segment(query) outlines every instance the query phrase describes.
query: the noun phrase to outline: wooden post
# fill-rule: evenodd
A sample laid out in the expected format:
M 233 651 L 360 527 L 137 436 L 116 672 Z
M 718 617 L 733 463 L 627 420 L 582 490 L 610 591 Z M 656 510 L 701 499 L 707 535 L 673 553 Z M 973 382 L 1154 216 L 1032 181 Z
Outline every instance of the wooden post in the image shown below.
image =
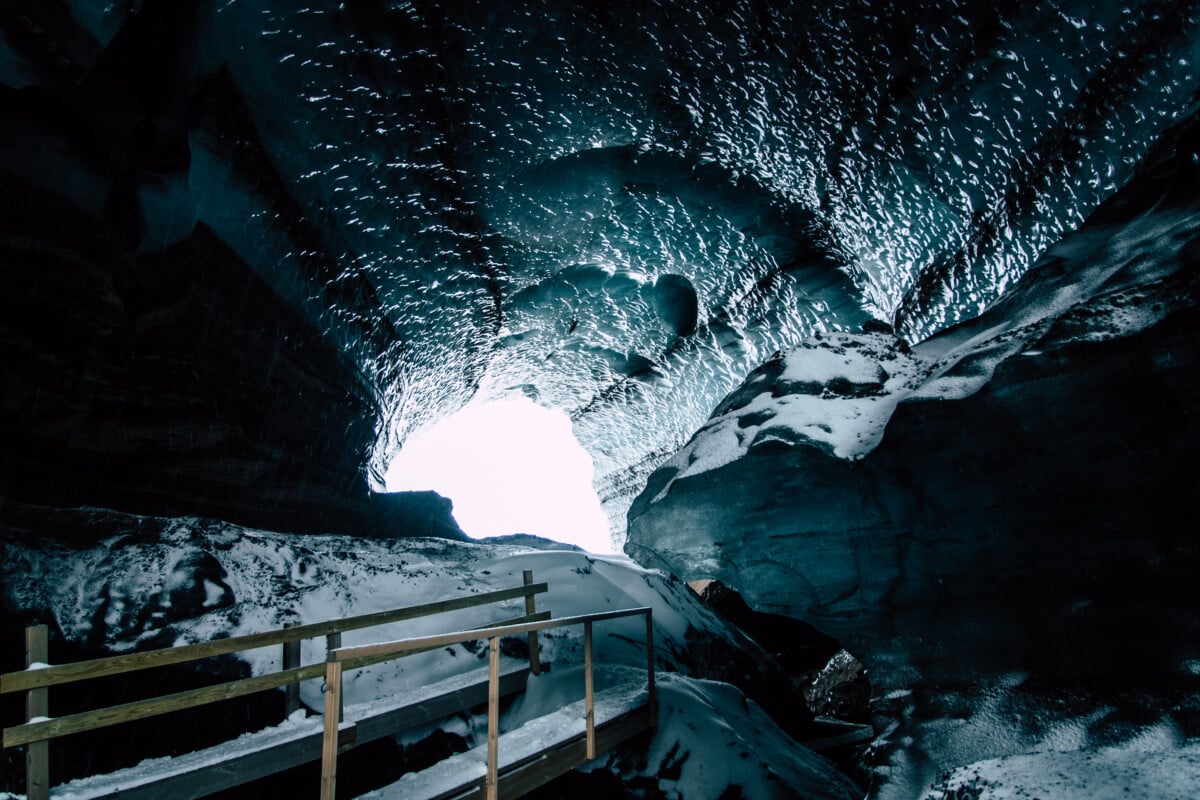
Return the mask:
M 28 800 L 49 800 L 49 741 L 29 743 L 26 747 L 26 766 L 27 796 Z M 46 624 L 26 627 L 26 669 L 35 664 L 47 664 L 49 659 L 48 648 L 48 629 Z M 49 716 L 48 688 L 28 689 L 26 699 L 26 720 L 31 721 L 35 718 Z
M 530 670 L 533 675 L 539 675 L 541 671 L 538 632 L 534 631 L 528 634 L 528 644 L 530 664 Z M 526 594 L 525 599 L 525 606 L 526 614 L 530 616 L 536 614 L 536 603 L 534 594 Z M 523 580 L 526 587 L 534 583 L 533 570 L 523 570 Z
M 649 723 L 651 727 L 655 727 L 657 723 L 657 709 L 655 689 L 655 663 L 654 640 L 653 618 L 651 609 L 647 609 L 645 617 L 646 623 L 647 667 L 647 676 Z
M 320 795 L 320 800 L 335 800 L 337 759 L 339 740 L 339 729 L 341 702 L 342 664 L 335 661 L 327 661 L 325 683 L 324 732 L 322 744 L 322 765 Z
M 489 677 L 488 700 L 488 744 L 486 794 L 486 800 L 498 800 L 498 769 L 499 683 L 499 637 L 491 637 L 489 641 Z
M 593 652 L 592 621 L 584 622 L 585 693 L 586 747 L 586 758 L 590 760 L 596 757 L 594 705 Z
M 342 646 L 342 635 L 340 631 L 326 635 L 326 649 L 327 659 L 330 652 L 339 648 Z M 336 718 L 339 723 L 343 721 L 344 717 L 344 704 L 342 699 L 341 684 L 341 666 L 339 662 L 338 667 L 338 679 L 337 696 L 338 704 L 336 710 Z M 328 693 L 330 685 L 327 677 L 326 686 L 326 707 L 328 708 L 329 697 Z
M 300 640 L 283 642 L 282 649 L 282 669 L 286 670 L 301 666 L 301 644 Z M 299 709 L 300 705 L 300 686 L 298 681 L 288 684 L 285 688 L 285 704 L 284 717 L 286 718 Z M 284 625 L 285 629 L 295 627 L 298 623 L 291 622 Z

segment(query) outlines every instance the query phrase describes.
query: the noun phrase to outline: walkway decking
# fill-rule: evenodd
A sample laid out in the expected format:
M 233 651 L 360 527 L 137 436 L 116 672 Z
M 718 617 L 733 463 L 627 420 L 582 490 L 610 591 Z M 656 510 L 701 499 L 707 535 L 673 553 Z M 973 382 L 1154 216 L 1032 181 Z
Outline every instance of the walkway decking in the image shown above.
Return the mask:
M 498 794 L 501 799 L 517 797 L 588 761 L 586 733 L 581 729 L 586 710 L 584 701 L 579 701 L 528 722 L 512 731 L 499 736 Z M 489 747 L 485 744 L 444 760 L 423 771 L 404 775 L 395 783 L 362 796 L 362 800 L 444 800 L 486 797 Z M 602 753 L 649 729 L 648 693 L 645 685 L 617 687 L 595 694 L 596 752 Z
M 368 661 L 377 663 L 409 654 L 487 638 L 489 659 L 488 731 L 482 778 L 477 773 L 478 755 L 455 756 L 456 767 L 431 767 L 412 779 L 410 798 L 425 800 L 477 795 L 486 800 L 498 800 L 502 796 L 515 798 L 634 735 L 656 726 L 653 618 L 651 608 L 642 607 L 443 634 L 331 650 L 327 657 L 324 727 L 320 800 L 335 800 L 342 736 L 353 735 L 353 725 L 338 724 L 338 714 L 344 665 Z M 584 699 L 581 707 L 564 716 L 554 713 L 528 722 L 501 738 L 500 731 L 500 640 L 506 636 L 534 635 L 540 631 L 575 625 L 583 626 L 584 662 Z M 646 681 L 641 701 L 628 689 L 597 693 L 595 689 L 593 632 L 594 624 L 634 616 L 645 617 Z M 582 760 L 575 739 L 582 734 Z M 576 725 L 565 724 L 573 712 Z M 506 751 L 501 755 L 502 740 Z
M 370 796 L 417 798 L 479 797 L 488 800 L 517 797 L 655 725 L 653 627 L 650 608 L 637 608 L 557 619 L 535 609 L 534 596 L 548 590 L 526 571 L 522 586 L 356 617 L 201 643 L 68 664 L 48 665 L 47 631 L 43 625 L 27 630 L 27 670 L 0 675 L 0 691 L 26 693 L 27 722 L 4 730 L 4 747 L 24 747 L 30 800 L 92 800 L 106 796 L 143 800 L 166 797 L 193 800 L 318 760 L 322 761 L 321 796 L 330 800 L 335 796 L 337 754 L 371 741 L 422 727 L 487 704 L 488 743 L 404 778 Z M 202 750 L 173 757 L 147 760 L 131 767 L 50 787 L 48 746 L 56 738 L 263 691 L 282 689 L 287 692 L 289 718 L 279 725 Z M 48 716 L 48 694 L 55 686 L 269 646 L 284 646 L 281 670 L 199 689 L 53 718 Z M 524 692 L 528 680 L 542 672 L 537 631 L 570 625 L 584 626 L 584 699 L 500 735 L 499 700 Z M 368 703 L 342 707 L 342 672 L 413 654 L 485 638 L 488 643 L 488 667 Z M 646 617 L 647 683 L 594 692 L 592 626 L 597 622 L 638 615 Z M 526 615 L 471 630 L 342 648 L 341 632 L 523 598 Z M 325 714 L 306 718 L 299 710 L 298 683 L 323 676 L 325 680 Z M 300 640 L 326 636 L 327 662 L 299 666 Z M 529 641 L 529 662 L 500 659 L 500 639 L 524 636 Z
M 75 780 L 50 789 L 51 800 L 91 800 L 115 796 L 131 800 L 193 800 L 320 759 L 325 724 L 320 716 L 312 716 L 241 736 L 215 746 L 179 756 L 149 760 L 132 767 L 100 775 Z M 402 705 L 394 699 L 346 706 L 345 717 L 356 722 L 355 746 L 434 722 L 464 709 L 486 703 L 489 685 L 486 670 L 477 671 L 428 685 L 404 696 Z M 512 664 L 501 675 L 501 694 L 506 697 L 524 691 L 529 670 L 526 664 Z

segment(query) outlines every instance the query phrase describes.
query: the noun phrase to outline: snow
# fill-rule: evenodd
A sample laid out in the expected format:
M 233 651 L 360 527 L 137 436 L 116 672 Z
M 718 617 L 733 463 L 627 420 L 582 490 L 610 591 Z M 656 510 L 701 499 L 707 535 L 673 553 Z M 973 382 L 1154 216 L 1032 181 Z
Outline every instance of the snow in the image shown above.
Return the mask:
M 1197 702 L 1193 693 L 1184 687 L 1179 694 L 1161 694 L 1163 687 L 1128 676 L 1122 679 L 1122 691 L 1114 694 L 1105 680 L 1094 686 L 1081 679 L 1068 689 L 1031 686 L 1029 674 L 1020 671 L 964 683 L 944 681 L 875 697 L 876 714 L 897 720 L 872 743 L 875 783 L 871 800 L 998 800 L 1016 798 L 1049 800 L 1126 797 L 1136 800 L 1200 797 L 1200 772 L 1195 771 L 1200 747 L 1188 719 Z M 1184 792 L 1175 772 L 1192 771 Z
M 728 685 L 666 673 L 657 684 L 658 728 L 646 751 L 631 759 L 628 754 L 614 753 L 596 760 L 587 769 L 607 769 L 627 777 L 639 776 L 654 781 L 666 800 L 695 800 L 718 797 L 724 787 L 737 786 L 746 800 L 793 797 L 857 800 L 864 794 L 823 758 L 801 746 L 785 734 L 759 706 Z
M 1012 800 L 1035 797 L 1041 800 L 1075 800 L 1086 797 L 1090 800 L 1193 800 L 1200 796 L 1200 743 L 1172 751 L 1148 753 L 1136 747 L 1109 748 L 1089 751 L 1031 753 L 983 761 L 953 770 L 925 795 L 925 800 L 948 800 L 969 796 L 975 800 Z
M 110 773 L 71 781 L 55 788 L 55 799 L 72 800 L 105 796 L 114 792 L 152 783 L 171 775 L 186 775 L 233 758 L 267 750 L 302 739 L 311 739 L 311 752 L 318 753 L 323 732 L 323 718 L 319 715 L 309 717 L 306 709 L 302 708 L 294 712 L 281 724 L 249 733 L 206 749 L 177 756 L 144 760 L 135 766 Z M 371 701 L 345 706 L 342 729 L 397 708 L 417 706 L 431 698 L 463 689 L 470 685 L 487 680 L 486 666 L 397 695 L 385 692 Z M 521 668 L 525 662 L 518 664 L 509 659 L 503 659 L 502 674 Z M 401 737 L 406 740 L 423 737 L 424 731 L 410 732 Z
M 763 390 L 746 403 L 717 414 L 663 466 L 677 472 L 653 500 L 665 498 L 675 480 L 720 468 L 746 455 L 753 447 L 767 442 L 808 443 L 828 450 L 841 459 L 857 460 L 876 448 L 896 407 L 924 382 L 934 365 L 901 349 L 893 337 L 882 334 L 836 333 L 814 337 L 779 357 L 783 367 L 777 378 L 768 381 L 761 371 L 747 379 L 746 387 Z
M 121 790 L 127 790 L 150 783 L 167 775 L 189 773 L 233 757 L 272 747 L 309 736 L 319 739 L 323 731 L 321 717 L 308 717 L 305 709 L 300 709 L 279 725 L 259 731 L 245 734 L 211 748 L 186 754 L 145 760 L 133 767 L 106 774 L 74 780 L 52 788 L 55 800 L 79 800 L 106 796 Z
M 823 758 L 795 743 L 755 704 L 730 685 L 667 673 L 659 675 L 657 687 L 658 726 L 646 751 L 615 750 L 582 767 L 585 771 L 609 770 L 623 777 L 653 782 L 666 800 L 696 800 L 719 797 L 727 787 L 737 786 L 746 800 L 797 797 L 857 800 L 863 794 Z M 528 691 L 503 715 L 499 751 L 502 764 L 584 731 L 583 670 L 577 667 L 530 679 Z M 371 799 L 430 795 L 485 775 L 486 745 L 482 745 L 421 773 L 402 777 L 397 783 L 367 795 Z M 631 667 L 600 667 L 595 672 L 597 725 L 644 702 L 644 672 Z
M 555 702 L 535 717 L 525 718 L 519 717 L 516 725 L 511 725 L 512 711 L 507 716 L 510 723 L 502 727 L 498 753 L 500 767 L 523 760 L 554 745 L 562 743 L 585 730 L 585 708 L 582 700 L 565 705 Z M 364 799 L 379 800 L 437 795 L 468 782 L 486 777 L 487 748 L 485 744 L 446 759 L 419 773 L 409 773 L 392 785 L 364 795 Z M 624 681 L 614 680 L 612 671 L 604 672 L 608 686 L 598 687 L 594 700 L 595 722 L 596 726 L 645 704 L 647 697 L 644 687 L 644 674 L 641 680 L 628 670 L 620 676 Z M 582 671 L 575 670 L 567 674 L 551 674 L 530 680 L 532 693 L 538 685 L 553 685 L 553 691 L 541 693 L 543 698 L 560 694 L 564 684 L 575 678 L 582 690 L 583 680 Z
M 625 556 L 597 556 L 573 550 L 536 550 L 513 544 L 456 542 L 434 539 L 366 540 L 343 536 L 291 536 L 198 519 L 162 520 L 158 536 L 114 537 L 89 548 L 67 548 L 51 542 L 0 542 L 0 584 L 14 609 L 47 609 L 65 636 L 77 639 L 102 633 L 111 649 L 121 651 L 167 635 L 177 644 L 275 629 L 287 622 L 310 623 L 520 585 L 526 568 L 550 589 L 537 597 L 537 608 L 561 617 L 642 606 L 653 608 L 661 724 L 640 767 L 626 766 L 630 754 L 617 751 L 595 767 L 655 775 L 662 762 L 677 762 L 682 752 L 694 753 L 667 789 L 668 796 L 700 800 L 721 795 L 725 780 L 738 782 L 747 797 L 776 797 L 775 785 L 813 785 L 812 798 L 853 798 L 849 783 L 828 762 L 797 745 L 735 687 L 673 674 L 691 672 L 689 634 L 698 630 L 729 641 L 730 631 L 682 582 L 637 565 Z M 437 681 L 442 688 L 476 680 L 487 663 L 485 646 L 444 648 L 346 672 L 344 690 L 348 722 L 396 702 Z M 541 633 L 542 660 L 552 662 L 552 671 L 530 681 L 527 694 L 510 705 L 501 722 L 508 731 L 582 698 L 582 626 L 570 626 Z M 645 618 L 638 616 L 601 621 L 594 626 L 597 690 L 624 693 L 625 701 L 645 690 Z M 523 598 L 479 608 L 346 633 L 342 644 L 351 645 L 459 630 L 524 614 Z M 320 729 L 320 717 L 296 715 L 280 726 L 177 759 L 143 762 L 118 778 L 132 781 L 156 771 L 186 769 L 224 752 L 242 752 L 253 742 L 270 742 L 308 735 Z M 183 618 L 178 604 L 163 606 L 172 591 L 187 590 L 189 579 L 197 588 L 217 579 L 230 602 L 220 607 L 196 607 Z M 255 675 L 280 668 L 281 648 L 269 647 L 242 654 Z M 319 678 L 301 685 L 301 701 L 314 710 L 324 707 Z M 301 664 L 324 660 L 324 640 L 303 642 Z M 467 720 L 463 736 L 477 744 L 487 724 L 478 717 Z M 201 555 L 211 556 L 222 568 L 219 580 L 213 573 Z M 416 742 L 433 729 L 428 726 L 400 738 Z M 95 632 L 93 622 L 106 604 L 110 612 Z M 87 782 L 80 780 L 67 788 L 81 797 Z M 464 725 L 457 717 L 442 726 Z

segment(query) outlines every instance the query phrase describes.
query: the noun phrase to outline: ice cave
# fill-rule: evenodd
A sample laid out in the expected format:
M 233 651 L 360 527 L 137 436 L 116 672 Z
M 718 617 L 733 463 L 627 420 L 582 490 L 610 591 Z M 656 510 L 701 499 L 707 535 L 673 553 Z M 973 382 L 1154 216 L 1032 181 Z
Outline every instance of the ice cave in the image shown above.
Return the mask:
M 533 799 L 730 800 L 1193 799 L 1200 796 L 1200 468 L 1200 3 L 1193 0 L 996 2 L 717 0 L 599 3 L 558 0 L 3 0 L 0 4 L 0 717 L 0 798 L 97 796 L 90 787 L 179 768 L 207 751 L 327 725 L 323 759 L 341 755 L 337 797 L 390 797 L 433 764 L 462 764 L 494 738 L 593 692 L 591 628 L 450 645 L 356 671 L 335 694 L 349 709 L 512 658 L 529 660 L 527 689 L 358 745 L 328 712 L 329 682 L 316 677 L 216 705 L 70 733 L 93 710 L 303 665 L 336 661 L 341 648 L 440 632 L 414 623 L 363 634 L 155 668 L 145 678 L 29 688 L 65 664 L 157 652 L 493 591 L 544 580 L 536 610 L 551 619 L 633 608 L 653 610 L 646 637 L 617 622 L 596 629 L 597 692 L 645 680 L 657 723 L 525 794 Z M 317 768 L 307 763 L 231 787 L 193 781 L 154 797 L 316 797 Z M 433 432 L 487 408 L 524 409 L 525 422 L 486 420 L 447 440 Z M 472 516 L 439 474 L 490 491 Z M 58 738 L 10 745 L 34 728 Z M 530 516 L 501 517 L 501 499 Z M 568 450 L 540 451 L 552 433 Z

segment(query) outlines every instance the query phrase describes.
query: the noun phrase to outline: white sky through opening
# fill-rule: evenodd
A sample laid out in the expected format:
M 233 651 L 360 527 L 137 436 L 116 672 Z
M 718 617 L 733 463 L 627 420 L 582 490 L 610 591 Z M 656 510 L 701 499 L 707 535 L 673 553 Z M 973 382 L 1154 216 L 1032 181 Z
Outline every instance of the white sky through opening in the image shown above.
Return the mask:
M 453 514 L 462 529 L 473 539 L 515 533 L 528 533 L 579 546 L 593 553 L 613 552 L 606 516 L 593 489 L 593 462 L 574 437 L 569 419 L 562 411 L 546 409 L 523 397 L 471 404 L 412 436 L 392 459 L 385 478 L 388 491 L 431 489 L 453 500 Z

